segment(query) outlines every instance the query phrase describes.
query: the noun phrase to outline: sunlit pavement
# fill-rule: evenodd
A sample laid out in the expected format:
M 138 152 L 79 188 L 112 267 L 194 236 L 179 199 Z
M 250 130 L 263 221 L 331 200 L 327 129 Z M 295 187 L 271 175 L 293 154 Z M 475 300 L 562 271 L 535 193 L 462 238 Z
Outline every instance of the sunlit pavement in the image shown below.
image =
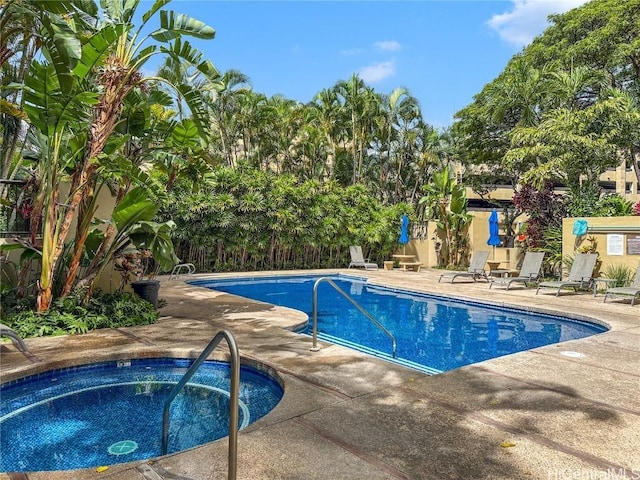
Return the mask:
M 7 343 L 0 348 L 2 382 L 41 371 L 100 360 L 163 356 L 196 357 L 217 331 L 225 327 L 235 335 L 242 358 L 274 367 L 285 383 L 285 396 L 274 411 L 239 433 L 237 479 L 509 479 L 640 478 L 640 305 L 630 306 L 629 300 L 606 302 L 589 292 L 535 295 L 535 289 L 490 289 L 485 281 L 438 284 L 439 271 L 424 269 L 419 272 L 341 270 L 368 277 L 372 282 L 451 296 L 584 316 L 609 325 L 610 332 L 507 356 L 431 377 L 342 347 L 322 343 L 320 352 L 310 352 L 311 339 L 290 331 L 306 321 L 306 314 L 187 285 L 181 280 L 163 281 L 159 296 L 168 303 L 161 311 L 162 317 L 155 325 L 100 331 L 84 335 L 26 340 L 33 356 L 26 358 Z M 227 476 L 227 438 L 195 449 L 148 461 L 111 466 L 100 474 L 94 469 L 60 472 L 0 474 L 0 478 L 57 479 L 221 479 Z M 226 359 L 224 347 L 212 356 Z

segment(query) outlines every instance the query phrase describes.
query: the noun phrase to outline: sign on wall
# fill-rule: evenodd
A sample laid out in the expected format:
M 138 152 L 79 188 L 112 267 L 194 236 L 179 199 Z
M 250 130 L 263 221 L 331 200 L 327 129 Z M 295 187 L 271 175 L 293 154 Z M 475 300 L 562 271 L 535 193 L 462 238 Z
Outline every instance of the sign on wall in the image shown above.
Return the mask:
M 640 255 L 640 235 L 627 235 L 627 255 Z
M 607 234 L 607 255 L 611 256 L 620 255 L 620 256 L 624 254 L 623 245 L 624 247 L 624 235 L 620 234 Z

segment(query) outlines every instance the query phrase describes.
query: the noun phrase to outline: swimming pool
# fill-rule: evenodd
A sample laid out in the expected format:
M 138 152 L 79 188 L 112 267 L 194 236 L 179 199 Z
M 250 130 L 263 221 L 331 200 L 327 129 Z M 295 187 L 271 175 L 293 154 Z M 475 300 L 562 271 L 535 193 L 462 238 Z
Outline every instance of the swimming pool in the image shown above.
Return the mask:
M 36 471 L 86 468 L 145 459 L 161 455 L 162 415 L 165 400 L 173 387 L 183 376 L 193 361 L 188 359 L 159 358 L 104 362 L 48 372 L 3 384 L 0 388 L 0 471 Z M 227 436 L 229 404 L 230 368 L 228 363 L 206 361 L 171 405 L 168 453 L 179 451 Z M 240 428 L 244 428 L 273 409 L 282 398 L 283 389 L 277 380 L 257 369 L 243 365 L 240 370 Z
M 434 374 L 493 358 L 542 346 L 585 337 L 606 331 L 605 326 L 554 315 L 534 313 L 515 308 L 504 308 L 476 302 L 464 302 L 436 295 L 420 293 L 368 284 L 366 279 L 344 275 L 331 275 L 330 278 L 395 336 L 397 343 L 397 358 L 393 359 L 390 339 L 372 324 L 355 308 L 326 283 L 318 285 L 318 337 L 331 342 L 345 345 L 424 372 Z M 188 283 L 303 311 L 311 317 L 313 284 L 323 276 L 313 275 L 205 279 Z M 310 334 L 311 320 L 303 333 Z

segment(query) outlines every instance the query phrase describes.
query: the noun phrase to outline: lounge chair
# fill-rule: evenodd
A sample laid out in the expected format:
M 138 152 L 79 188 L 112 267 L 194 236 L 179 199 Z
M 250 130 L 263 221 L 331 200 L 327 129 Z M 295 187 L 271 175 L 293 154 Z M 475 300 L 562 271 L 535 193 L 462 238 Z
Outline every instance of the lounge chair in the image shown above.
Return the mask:
M 9 337 L 14 346 L 20 351 L 24 353 L 28 353 L 28 347 L 22 339 L 14 330 L 9 327 L 5 325 L 0 323 L 0 337 L 4 336 Z
M 523 283 L 526 287 L 528 283 L 535 283 L 539 277 L 545 253 L 528 251 L 525 255 L 520 271 L 519 275 L 515 277 L 491 277 L 489 289 L 495 284 L 506 286 L 506 290 L 508 290 L 512 283 Z
M 640 262 L 636 271 L 635 276 L 630 286 L 624 287 L 615 287 L 607 288 L 603 301 L 606 302 L 608 295 L 616 296 L 631 297 L 631 305 L 634 306 L 636 297 L 640 295 Z
M 588 254 L 576 254 L 567 279 L 568 280 L 548 281 L 539 282 L 536 292 L 537 295 L 541 287 L 546 288 L 553 288 L 557 289 L 556 296 L 558 296 L 562 288 L 571 287 L 576 291 L 589 285 L 592 281 L 593 270 L 595 266 L 598 255 L 594 253 Z
M 368 258 L 366 259 L 364 258 L 361 246 L 350 246 L 351 263 L 350 263 L 348 268 L 364 268 L 365 270 L 372 269 L 378 269 L 378 265 L 370 262 Z
M 468 277 L 472 278 L 474 282 L 481 277 L 487 280 L 487 276 L 484 269 L 489 255 L 489 251 L 478 251 L 473 254 L 467 271 L 459 271 L 443 273 L 439 278 L 438 283 L 444 278 L 451 279 L 451 284 L 458 277 Z

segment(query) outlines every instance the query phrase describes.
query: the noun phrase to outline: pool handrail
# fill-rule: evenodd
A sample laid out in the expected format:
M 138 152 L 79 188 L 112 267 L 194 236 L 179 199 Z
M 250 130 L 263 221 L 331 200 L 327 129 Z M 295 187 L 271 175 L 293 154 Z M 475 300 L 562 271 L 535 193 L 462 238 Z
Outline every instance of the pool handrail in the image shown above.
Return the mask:
M 230 352 L 231 374 L 230 380 L 229 405 L 229 442 L 228 465 L 228 480 L 235 480 L 237 472 L 237 443 L 239 416 L 239 393 L 240 365 L 238 349 L 233 335 L 228 330 L 221 330 L 215 336 L 189 368 L 182 378 L 174 387 L 171 391 L 164 405 L 163 416 L 162 445 L 161 454 L 166 456 L 168 446 L 169 424 L 169 414 L 170 404 L 207 358 L 224 337 L 228 345 Z
M 317 345 L 317 290 L 320 283 L 324 282 L 328 283 L 340 294 L 363 314 L 368 319 L 386 335 L 389 337 L 392 343 L 392 354 L 393 358 L 396 358 L 396 340 L 393 334 L 390 332 L 378 321 L 360 305 L 348 295 L 329 277 L 322 277 L 314 283 L 313 289 L 312 306 L 313 304 L 312 319 L 312 333 L 313 343 L 311 351 L 319 351 L 319 347 Z
M 183 275 L 190 275 L 194 273 L 196 269 L 194 263 L 185 263 L 181 264 L 178 264 L 174 266 L 169 277 L 169 280 L 179 279 L 178 278 Z

